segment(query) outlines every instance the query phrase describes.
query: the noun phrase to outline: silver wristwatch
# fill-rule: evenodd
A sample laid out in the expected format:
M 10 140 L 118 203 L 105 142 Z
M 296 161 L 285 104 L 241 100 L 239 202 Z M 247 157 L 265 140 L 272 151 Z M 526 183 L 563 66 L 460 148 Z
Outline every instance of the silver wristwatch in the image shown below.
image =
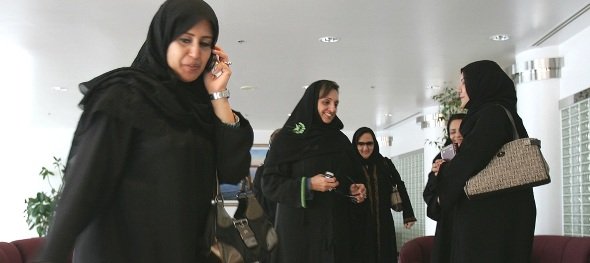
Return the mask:
M 221 91 L 212 93 L 210 94 L 210 98 L 211 100 L 215 100 L 223 98 L 228 98 L 230 97 L 230 93 L 228 89 Z

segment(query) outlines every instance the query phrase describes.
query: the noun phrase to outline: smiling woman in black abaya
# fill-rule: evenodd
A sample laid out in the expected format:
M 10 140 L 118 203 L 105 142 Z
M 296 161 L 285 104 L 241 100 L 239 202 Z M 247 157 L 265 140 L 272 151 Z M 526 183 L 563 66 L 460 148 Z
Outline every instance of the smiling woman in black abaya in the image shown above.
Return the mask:
M 415 224 L 416 220 L 408 193 L 399 173 L 390 159 L 382 156 L 379 150 L 379 145 L 373 130 L 367 127 L 360 127 L 353 135 L 352 147 L 357 153 L 363 166 L 363 172 L 367 185 L 368 198 L 364 205 L 368 206 L 366 227 L 367 241 L 364 249 L 367 253 L 367 262 L 375 262 L 384 263 L 397 261 L 397 255 L 396 232 L 392 212 L 391 199 L 392 187 L 395 185 L 399 191 L 402 202 L 402 208 L 403 224 L 406 229 L 410 229 Z
M 363 241 L 363 234 L 358 231 L 359 222 L 355 216 L 359 205 L 366 197 L 366 189 L 362 183 L 360 164 L 355 158 L 348 139 L 341 131 L 344 126 L 336 114 L 339 101 L 338 85 L 334 81 L 320 80 L 311 84 L 274 140 L 266 159 L 262 182 L 265 196 L 278 203 L 275 222 L 280 244 L 271 262 L 314 263 L 329 263 L 364 262 L 358 258 L 362 255 L 359 247 Z M 325 176 L 332 172 L 334 177 Z

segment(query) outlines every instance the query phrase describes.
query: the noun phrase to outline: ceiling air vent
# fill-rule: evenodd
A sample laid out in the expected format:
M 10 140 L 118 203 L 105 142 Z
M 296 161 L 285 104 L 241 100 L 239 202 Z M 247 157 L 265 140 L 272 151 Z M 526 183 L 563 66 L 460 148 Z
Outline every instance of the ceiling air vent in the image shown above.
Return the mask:
M 587 5 L 560 24 L 553 29 L 547 34 L 542 37 L 531 46 L 535 47 L 539 46 L 568 25 L 581 16 L 587 11 L 590 10 L 590 4 Z

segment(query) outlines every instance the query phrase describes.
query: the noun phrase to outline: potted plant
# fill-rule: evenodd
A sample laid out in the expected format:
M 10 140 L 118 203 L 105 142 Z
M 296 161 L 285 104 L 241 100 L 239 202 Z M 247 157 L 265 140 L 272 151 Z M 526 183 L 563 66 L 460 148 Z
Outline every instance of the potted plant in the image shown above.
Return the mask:
M 27 206 L 25 210 L 26 214 L 26 221 L 31 231 L 34 227 L 39 236 L 46 236 L 50 221 L 50 220 L 54 210 L 57 198 L 63 184 L 63 178 L 65 166 L 62 162 L 60 158 L 53 157 L 53 166 L 54 170 L 51 170 L 45 167 L 42 167 L 39 173 L 43 180 L 47 182 L 50 188 L 50 194 L 43 191 L 37 192 L 36 195 L 25 200 Z M 60 185 L 55 188 L 50 179 L 56 176 L 58 176 L 60 180 Z

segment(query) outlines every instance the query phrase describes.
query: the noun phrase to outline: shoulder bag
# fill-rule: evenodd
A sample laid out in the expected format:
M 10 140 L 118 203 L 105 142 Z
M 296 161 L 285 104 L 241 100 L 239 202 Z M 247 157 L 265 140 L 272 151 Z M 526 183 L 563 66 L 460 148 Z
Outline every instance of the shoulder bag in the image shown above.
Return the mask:
M 278 242 L 278 238 L 275 230 L 271 222 L 266 217 L 262 208 L 252 192 L 252 186 L 251 177 L 249 176 L 242 180 L 242 186 L 238 196 L 238 206 L 236 211 L 234 217 L 230 217 L 224 207 L 224 203 L 219 188 L 219 181 L 217 184 L 218 189 L 217 194 L 212 202 L 207 223 L 207 229 L 208 241 L 211 248 L 209 258 L 214 258 L 216 262 L 229 263 L 241 263 L 262 262 L 269 259 L 271 251 L 275 248 Z
M 467 181 L 464 190 L 469 199 L 473 199 L 500 192 L 515 190 L 542 185 L 550 183 L 549 168 L 540 150 L 541 144 L 540 140 L 533 138 L 519 138 L 514 120 L 510 112 L 504 106 L 499 105 L 505 110 L 512 125 L 514 134 L 514 140 L 507 143 L 500 149 L 484 169 Z
M 403 202 L 400 193 L 394 180 L 392 175 L 393 171 L 394 168 L 389 165 L 389 159 L 385 157 L 383 159 L 385 166 L 391 170 L 387 172 L 389 173 L 390 179 L 392 187 L 392 191 L 390 197 L 390 203 L 391 207 L 394 211 L 399 212 L 403 211 Z

